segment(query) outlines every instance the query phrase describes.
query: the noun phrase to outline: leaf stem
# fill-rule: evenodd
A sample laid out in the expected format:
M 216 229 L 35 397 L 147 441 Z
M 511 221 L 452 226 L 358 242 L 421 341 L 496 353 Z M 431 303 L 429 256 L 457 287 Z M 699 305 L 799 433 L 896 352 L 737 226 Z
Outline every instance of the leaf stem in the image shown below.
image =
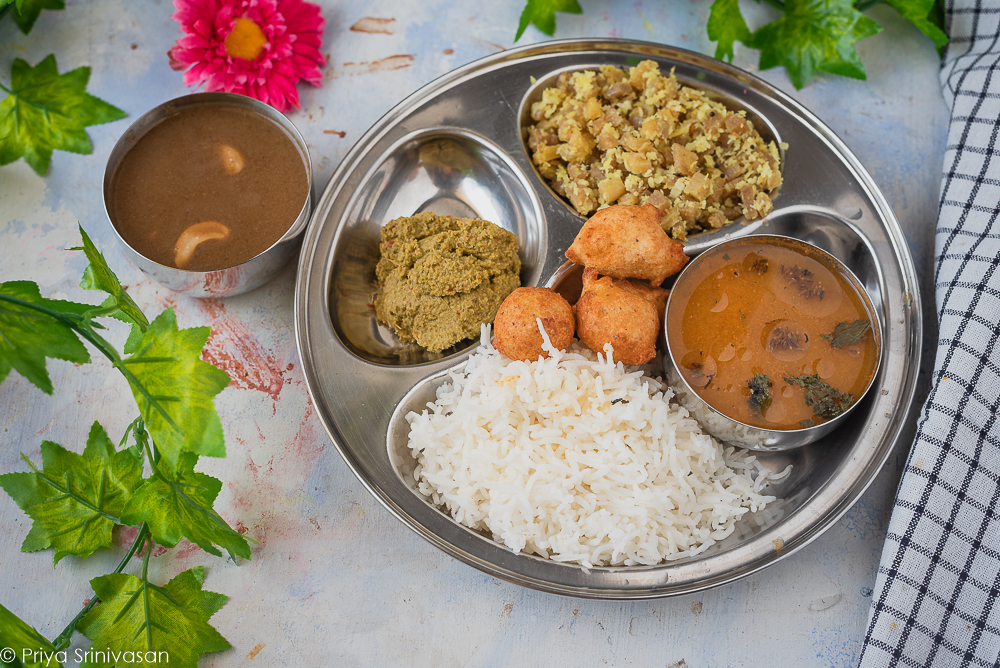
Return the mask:
M 149 595 L 148 564 L 151 552 L 154 544 L 152 538 L 150 537 L 144 553 L 142 571 L 142 584 L 144 611 L 145 619 L 150 621 L 151 615 Z M 146 627 L 146 642 L 147 650 L 153 650 L 152 635 L 152 625 L 147 622 Z
M 100 601 L 95 595 L 83 608 L 70 623 L 53 642 L 56 651 L 61 651 L 65 649 L 69 646 L 73 633 L 80 619 L 88 612 Z M 144 522 L 140 527 L 135 539 L 133 543 L 113 573 L 121 573 L 139 548 L 146 539 L 149 532 L 148 525 Z M 146 558 L 151 550 L 146 550 Z M 144 564 L 144 579 L 145 577 L 145 562 Z
M 126 443 L 129 435 L 136 427 L 139 420 L 141 420 L 141 416 L 127 426 L 125 431 L 118 445 L 118 449 L 122 449 Z
M 88 323 L 92 318 L 100 317 L 110 317 L 122 310 L 116 305 L 102 308 L 98 307 L 86 313 Z
M 36 311 L 60 322 L 80 335 L 93 345 L 112 362 L 119 369 L 122 361 L 113 346 L 99 335 L 88 325 L 81 324 L 83 317 L 75 314 L 69 315 L 42 305 L 0 293 L 0 300 Z
M 783 0 L 765 0 L 766 3 L 782 11 L 786 11 L 786 6 Z
M 860 0 L 856 5 L 855 9 L 860 12 L 863 12 L 875 5 L 881 2 L 883 0 Z
M 145 445 L 151 470 L 154 476 L 160 480 L 160 481 L 170 485 L 171 481 L 165 477 L 156 465 L 159 460 L 159 454 L 154 449 L 150 439 L 146 439 Z
M 71 329 L 93 345 L 112 362 L 113 366 L 126 378 L 133 390 L 137 391 L 145 397 L 151 408 L 157 410 L 170 425 L 174 425 L 172 418 L 164 410 L 156 400 L 164 398 L 152 396 L 149 391 L 127 367 L 112 345 L 94 331 L 92 326 L 86 321 L 87 317 L 74 314 L 67 314 L 32 302 L 7 295 L 0 294 L 0 302 L 6 302 L 36 311 L 56 320 Z

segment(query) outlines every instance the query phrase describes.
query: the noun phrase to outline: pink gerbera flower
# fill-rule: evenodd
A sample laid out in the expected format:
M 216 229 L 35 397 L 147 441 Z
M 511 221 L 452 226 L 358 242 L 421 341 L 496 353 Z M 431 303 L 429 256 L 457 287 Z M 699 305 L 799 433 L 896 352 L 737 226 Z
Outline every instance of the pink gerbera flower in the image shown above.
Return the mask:
M 327 61 L 320 51 L 325 22 L 317 5 L 299 0 L 173 0 L 177 12 L 172 16 L 185 34 L 168 53 L 171 67 L 176 70 L 185 70 L 184 85 L 191 86 L 205 82 L 205 90 L 230 92 L 250 96 L 269 104 L 283 112 L 291 106 L 300 109 L 299 96 L 295 84 L 301 79 L 317 86 L 321 85 L 320 67 Z

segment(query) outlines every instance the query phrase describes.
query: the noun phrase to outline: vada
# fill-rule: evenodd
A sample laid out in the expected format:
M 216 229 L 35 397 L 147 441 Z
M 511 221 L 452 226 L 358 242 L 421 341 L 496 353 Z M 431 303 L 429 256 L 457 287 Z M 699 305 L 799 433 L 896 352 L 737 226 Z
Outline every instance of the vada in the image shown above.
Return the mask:
M 612 282 L 614 286 L 641 297 L 652 303 L 656 308 L 659 323 L 661 327 L 665 316 L 666 306 L 670 291 L 659 287 L 652 287 L 643 282 L 638 280 L 613 278 Z M 583 290 L 591 283 L 600 278 L 599 271 L 587 267 L 582 274 Z
M 540 319 L 543 327 L 552 345 L 557 349 L 564 350 L 572 343 L 575 329 L 575 318 L 572 307 L 562 296 L 548 288 L 522 287 L 511 292 L 502 303 L 494 320 L 494 347 L 501 353 L 512 360 L 535 361 L 540 357 L 547 358 L 549 353 L 541 348 L 543 341 L 536 319 Z
M 592 275 L 585 282 L 582 294 L 574 309 L 576 317 L 578 339 L 594 352 L 603 353 L 605 344 L 610 343 L 614 349 L 613 360 L 629 365 L 639 365 L 647 362 L 655 356 L 656 346 L 661 324 L 656 304 L 640 295 L 616 285 L 613 278 L 607 276 L 596 278 Z
M 618 205 L 599 210 L 583 226 L 565 255 L 572 262 L 596 269 L 600 274 L 617 278 L 632 278 L 649 280 L 652 286 L 657 287 L 669 276 L 678 272 L 687 261 L 683 245 L 669 237 L 660 226 L 661 213 L 654 205 Z

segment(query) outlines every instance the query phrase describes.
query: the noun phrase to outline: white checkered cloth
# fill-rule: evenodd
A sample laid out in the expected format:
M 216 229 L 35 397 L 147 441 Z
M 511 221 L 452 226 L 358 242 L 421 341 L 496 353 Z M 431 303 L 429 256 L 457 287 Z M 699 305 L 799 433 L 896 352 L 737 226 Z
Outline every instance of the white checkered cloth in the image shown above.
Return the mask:
M 861 661 L 861 668 L 908 666 L 1000 666 L 1000 427 L 1000 132 L 1000 1 L 947 0 L 946 15 L 950 38 L 941 73 L 944 97 L 952 108 L 935 241 L 935 288 L 940 330 L 932 387 L 920 416 L 917 434 L 899 487 L 878 572 Z

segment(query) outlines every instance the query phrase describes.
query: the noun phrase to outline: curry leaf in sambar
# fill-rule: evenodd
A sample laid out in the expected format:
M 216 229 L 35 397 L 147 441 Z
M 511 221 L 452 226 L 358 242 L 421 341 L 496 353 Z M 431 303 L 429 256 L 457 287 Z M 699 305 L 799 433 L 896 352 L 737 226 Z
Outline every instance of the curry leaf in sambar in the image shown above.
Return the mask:
M 238 556 L 249 559 L 251 552 L 246 538 L 231 528 L 212 507 L 223 483 L 212 476 L 194 471 L 198 456 L 191 453 L 182 453 L 176 472 L 167 471 L 148 479 L 124 508 L 123 521 L 132 526 L 147 522 L 154 540 L 159 544 L 174 546 L 183 536 L 209 553 L 222 556 L 216 545 Z
M 34 522 L 21 551 L 34 551 L 51 547 L 55 549 L 55 563 L 68 555 L 86 557 L 99 548 L 111 546 L 113 525 L 118 524 L 124 505 L 141 483 L 141 463 L 128 451 L 117 452 L 101 425 L 94 422 L 82 455 L 67 450 L 54 442 L 44 441 L 41 446 L 43 466 L 40 470 L 26 457 L 22 457 L 34 471 L 0 475 L 0 485 Z
M 0 165 L 5 165 L 23 157 L 38 174 L 45 175 L 49 167 L 52 151 L 56 149 L 89 155 L 93 149 L 84 127 L 114 121 L 126 115 L 123 111 L 86 92 L 86 87 L 90 74 L 90 67 L 81 67 L 59 75 L 54 55 L 49 55 L 33 68 L 23 59 L 14 59 L 10 75 L 10 89 L 4 89 L 8 94 L 0 103 Z
M 761 70 L 784 65 L 795 88 L 803 87 L 818 70 L 859 79 L 866 79 L 864 67 L 853 45 L 860 40 L 882 31 L 879 25 L 855 9 L 852 0 L 788 0 L 785 4 L 787 14 L 755 31 L 748 45 L 761 51 L 759 66 Z
M 90 659 L 80 665 L 89 667 L 117 665 L 113 657 L 120 657 L 127 651 L 165 665 L 168 656 L 171 668 L 196 668 L 200 654 L 228 649 L 232 646 L 207 622 L 227 600 L 227 596 L 202 589 L 205 568 L 199 566 L 179 574 L 163 586 L 154 585 L 146 579 L 126 574 L 109 574 L 90 580 L 94 591 L 101 602 L 81 619 L 78 629 L 93 641 L 88 651 Z
M 182 451 L 211 456 L 225 456 L 225 443 L 220 419 L 213 403 L 213 398 L 229 384 L 229 375 L 201 359 L 201 354 L 210 332 L 208 326 L 178 330 L 173 309 L 166 309 L 149 325 L 134 354 L 124 359 L 122 369 L 130 385 L 146 427 L 156 447 L 171 470 L 176 470 Z
M 751 393 L 748 402 L 751 410 L 761 416 L 765 416 L 768 409 L 772 402 L 770 388 L 774 385 L 765 374 L 759 372 L 747 383 Z
M 829 341 L 832 348 L 840 349 L 844 346 L 858 343 L 871 328 L 871 322 L 866 319 L 861 319 L 849 322 L 846 321 L 837 323 L 832 334 L 822 334 L 821 337 Z
M 825 419 L 831 419 L 844 412 L 853 404 L 854 399 L 852 395 L 847 393 L 841 393 L 821 379 L 819 374 L 794 376 L 785 376 L 783 380 L 792 385 L 797 385 L 805 389 L 805 403 L 811 407 L 816 416 Z

